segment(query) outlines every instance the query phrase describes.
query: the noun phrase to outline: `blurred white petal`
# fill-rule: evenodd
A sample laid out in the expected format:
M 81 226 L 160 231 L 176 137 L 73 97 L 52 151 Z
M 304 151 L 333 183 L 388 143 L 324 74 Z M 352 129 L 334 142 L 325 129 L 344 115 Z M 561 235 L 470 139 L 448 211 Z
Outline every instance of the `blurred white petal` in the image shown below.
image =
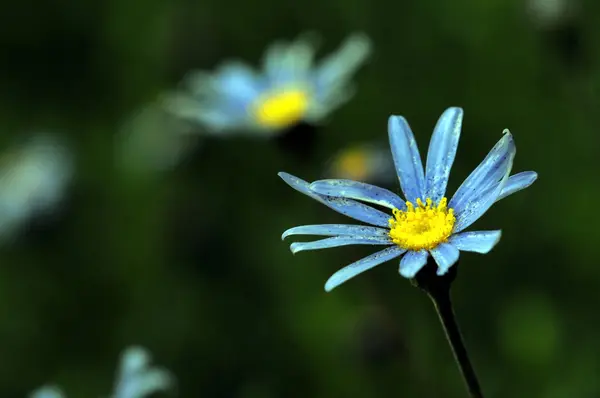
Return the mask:
M 117 160 L 119 168 L 126 171 L 143 174 L 160 172 L 174 168 L 196 144 L 199 140 L 198 135 L 193 133 L 191 125 L 164 111 L 161 101 L 145 107 L 131 116 L 125 123 L 117 135 L 115 144 L 116 146 Z
M 64 394 L 58 387 L 52 386 L 45 386 L 36 390 L 29 395 L 29 398 L 67 398 Z
M 27 141 L 13 146 L 4 152 L 0 157 L 0 239 L 10 235 L 24 222 L 31 217 L 54 209 L 62 198 L 65 190 L 72 177 L 74 170 L 73 160 L 71 154 L 58 138 L 43 133 L 29 137 Z
M 118 376 L 113 398 L 143 398 L 153 393 L 166 390 L 171 387 L 173 383 L 173 379 L 169 372 L 163 369 L 151 366 L 150 363 L 151 358 L 149 353 L 145 348 L 134 346 L 125 350 L 121 358 L 121 362 Z

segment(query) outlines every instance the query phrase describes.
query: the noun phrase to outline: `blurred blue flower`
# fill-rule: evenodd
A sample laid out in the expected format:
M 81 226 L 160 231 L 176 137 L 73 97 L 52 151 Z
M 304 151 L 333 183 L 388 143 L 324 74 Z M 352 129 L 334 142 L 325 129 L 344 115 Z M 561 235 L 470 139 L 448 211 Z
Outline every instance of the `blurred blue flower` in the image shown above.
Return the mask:
M 73 174 L 73 164 L 71 154 L 59 139 L 53 136 L 44 134 L 39 134 L 30 137 L 26 142 L 14 146 L 0 156 L 0 238 L 10 237 L 20 225 L 30 217 L 54 209 L 62 198 L 67 185 Z
M 292 43 L 278 42 L 267 49 L 263 62 L 263 72 L 259 73 L 243 63 L 234 61 L 225 63 L 213 74 L 198 72 L 191 73 L 186 79 L 187 90 L 176 94 L 166 101 L 167 109 L 179 116 L 199 123 L 212 132 L 223 133 L 240 130 L 255 132 L 276 132 L 300 122 L 318 123 L 331 112 L 351 98 L 354 92 L 349 80 L 369 55 L 371 47 L 370 40 L 363 34 L 354 34 L 347 39 L 338 50 L 315 66 L 313 60 L 316 47 L 312 40 L 301 38 Z
M 384 249 L 347 266 L 338 271 L 326 281 L 325 290 L 329 291 L 351 278 L 386 261 L 402 256 L 398 270 L 403 277 L 412 278 L 426 263 L 430 253 L 438 265 L 437 275 L 443 275 L 458 259 L 460 250 L 487 254 L 500 239 L 501 230 L 462 232 L 484 214 L 495 202 L 532 184 L 538 176 L 534 171 L 522 172 L 509 177 L 517 148 L 508 129 L 480 164 L 466 179 L 448 203 L 445 196 L 447 183 L 458 145 L 462 122 L 463 112 L 461 108 L 449 108 L 442 114 L 435 127 L 430 143 L 425 170 L 412 132 L 406 120 L 400 116 L 390 116 L 388 123 L 390 146 L 405 201 L 391 191 L 364 183 L 348 180 L 320 180 L 311 184 L 287 173 L 279 173 L 280 177 L 293 188 L 345 215 L 373 226 L 332 224 L 299 226 L 285 231 L 282 238 L 292 235 L 319 235 L 331 237 L 311 242 L 296 242 L 291 244 L 292 253 L 356 244 L 389 246 Z M 366 205 L 362 201 L 391 209 L 392 215 Z
M 150 355 L 146 349 L 134 346 L 126 349 L 122 355 L 120 366 L 117 376 L 116 384 L 111 398 L 143 398 L 160 391 L 164 391 L 173 385 L 173 378 L 166 370 L 150 366 Z M 29 398 L 65 398 L 65 395 L 56 386 L 45 386 L 33 392 Z

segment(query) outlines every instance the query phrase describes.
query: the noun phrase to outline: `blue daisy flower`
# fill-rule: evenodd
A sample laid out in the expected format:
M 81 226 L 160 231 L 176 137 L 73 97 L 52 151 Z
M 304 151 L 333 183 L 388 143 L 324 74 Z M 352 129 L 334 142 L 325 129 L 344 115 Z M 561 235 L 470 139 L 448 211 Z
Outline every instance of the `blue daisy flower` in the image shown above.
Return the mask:
M 173 96 L 166 101 L 167 108 L 176 115 L 201 124 L 211 131 L 223 133 L 240 130 L 256 132 L 276 132 L 302 121 L 317 123 L 350 98 L 355 92 L 348 81 L 369 55 L 371 46 L 369 38 L 362 34 L 354 34 L 347 39 L 340 48 L 317 65 L 313 63 L 316 47 L 311 39 L 301 38 L 292 43 L 278 42 L 268 48 L 264 57 L 261 74 L 241 62 L 229 62 L 224 64 L 213 74 L 194 72 L 188 76 L 186 90 Z
M 166 370 L 159 367 L 152 366 L 150 362 L 151 360 L 150 353 L 143 347 L 133 346 L 126 349 L 122 355 L 116 384 L 110 398 L 144 398 L 169 389 L 174 383 L 174 377 Z M 46 385 L 36 390 L 29 395 L 29 398 L 67 398 L 61 389 L 53 385 Z
M 365 183 L 341 179 L 321 180 L 310 183 L 283 172 L 278 175 L 293 188 L 340 213 L 372 226 L 334 224 L 301 226 L 289 229 L 283 233 L 282 239 L 292 235 L 320 235 L 329 237 L 311 242 L 296 242 L 291 244 L 292 253 L 350 245 L 379 245 L 388 247 L 339 270 L 326 281 L 325 290 L 329 291 L 353 277 L 384 262 L 401 256 L 399 271 L 403 277 L 412 278 L 424 267 L 430 254 L 437 264 L 437 275 L 443 275 L 458 260 L 460 250 L 486 254 L 499 242 L 501 230 L 462 232 L 486 212 L 495 202 L 529 186 L 536 180 L 537 174 L 531 170 L 510 176 L 516 149 L 512 135 L 506 129 L 503 136 L 485 158 L 460 186 L 449 202 L 445 196 L 448 179 L 458 146 L 463 114 L 461 108 L 449 108 L 442 114 L 433 132 L 424 169 L 414 136 L 406 120 L 400 116 L 390 116 L 388 123 L 389 140 L 396 169 L 405 201 L 389 190 Z M 367 205 L 363 202 L 390 209 L 391 215 Z

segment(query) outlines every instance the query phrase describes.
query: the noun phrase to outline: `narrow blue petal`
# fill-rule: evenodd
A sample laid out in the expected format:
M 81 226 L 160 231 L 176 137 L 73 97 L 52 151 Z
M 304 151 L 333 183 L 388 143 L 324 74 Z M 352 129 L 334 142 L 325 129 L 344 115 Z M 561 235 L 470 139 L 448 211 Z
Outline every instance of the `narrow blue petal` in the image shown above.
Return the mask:
M 454 197 L 450 203 L 450 207 L 454 208 L 456 219 L 453 231 L 455 233 L 462 231 L 473 223 L 483 215 L 494 203 L 502 191 L 510 174 L 516 150 L 509 132 L 499 142 L 505 141 L 507 143 L 500 146 L 506 148 L 502 153 L 492 156 L 493 161 L 487 161 L 489 155 L 482 163 L 471 175 L 478 173 L 482 178 L 476 177 L 471 185 L 466 182 L 471 178 L 468 177 L 461 187 L 467 183 L 468 187 L 465 191 L 469 193 L 464 195 L 462 200 L 458 200 L 454 207 L 452 204 Z M 492 186 L 496 187 L 493 189 L 487 189 Z
M 496 202 L 510 195 L 526 188 L 533 184 L 536 180 L 538 176 L 536 172 L 532 171 L 527 171 L 525 172 L 518 173 L 509 177 L 499 196 L 496 200 Z
M 391 239 L 383 236 L 379 237 L 353 236 L 337 236 L 310 242 L 295 242 L 290 245 L 290 249 L 293 254 L 302 251 L 325 249 L 330 248 L 351 245 L 390 245 L 393 243 Z
M 436 125 L 430 143 L 426 163 L 426 180 L 425 197 L 431 198 L 435 204 L 444 197 L 451 169 L 455 158 L 461 131 L 463 112 L 461 108 L 452 107 L 446 110 L 439 119 Z
M 391 116 L 388 120 L 388 132 L 392 154 L 402 190 L 407 201 L 415 202 L 417 198 L 423 198 L 424 190 L 424 172 L 418 148 L 412 132 L 406 120 L 400 116 Z
M 349 217 L 366 223 L 382 227 L 389 227 L 389 220 L 392 216 L 383 212 L 353 200 L 342 198 L 335 198 L 317 194 L 309 189 L 309 183 L 288 173 L 281 172 L 277 174 L 290 186 L 300 192 L 322 203 L 334 210 Z
M 366 223 L 369 224 L 389 228 L 389 221 L 392 216 L 383 212 L 358 202 L 349 199 L 341 198 L 324 197 L 325 203 L 327 206 L 338 212 L 347 216 Z
M 216 88 L 223 94 L 241 101 L 246 104 L 255 99 L 261 92 L 264 86 L 260 81 L 255 72 L 250 68 L 240 63 L 234 63 L 223 66 L 216 76 Z
M 375 204 L 393 209 L 395 208 L 405 210 L 406 206 L 404 201 L 400 199 L 400 197 L 389 190 L 365 183 L 343 179 L 329 179 L 325 180 L 318 180 L 309 185 L 309 189 L 319 194 L 323 195 L 353 199 Z
M 327 94 L 333 90 L 337 90 L 347 84 L 352 76 L 365 61 L 371 52 L 372 42 L 365 34 L 359 33 L 355 33 L 347 38 L 342 44 L 340 48 L 322 60 L 315 72 L 314 78 L 318 92 L 322 98 L 328 98 Z
M 309 183 L 297 177 L 285 172 L 279 172 L 278 175 L 281 178 L 290 186 L 294 189 L 324 204 L 325 204 L 324 198 L 320 195 L 313 192 L 309 189 Z
M 294 50 L 294 43 L 281 41 L 276 43 L 275 43 L 268 49 L 264 59 L 264 74 L 268 77 L 270 85 L 279 86 L 295 79 L 295 75 L 295 61 L 297 61 L 296 53 Z M 300 60 L 300 63 L 304 63 L 304 60 Z
M 413 278 L 422 267 L 426 265 L 428 256 L 428 252 L 425 250 L 418 251 L 410 251 L 405 254 L 402 258 L 400 262 L 399 272 L 403 277 L 408 278 Z
M 477 196 L 481 194 L 488 188 L 497 183 L 499 178 L 494 179 L 490 178 L 499 174 L 503 177 L 505 168 L 509 161 L 509 154 L 516 151 L 512 135 L 506 130 L 504 135 L 495 145 L 485 158 L 465 180 L 458 189 L 450 201 L 449 207 L 454 208 L 456 212 L 464 206 L 473 196 Z
M 357 275 L 374 267 L 382 263 L 393 259 L 403 254 L 406 250 L 395 245 L 370 255 L 347 266 L 339 270 L 328 279 L 325 285 L 325 290 L 328 292 L 343 283 Z
M 500 194 L 496 200 L 496 202 L 504 198 L 528 187 L 537 179 L 537 173 L 532 171 L 518 173 L 509 177 L 506 182 Z M 497 187 L 500 182 L 486 189 L 484 192 L 480 193 L 480 196 L 482 196 L 497 188 Z
M 346 236 L 364 236 L 369 237 L 384 236 L 388 236 L 389 232 L 389 229 L 378 228 L 374 227 L 358 225 L 332 224 L 323 224 L 321 225 L 308 225 L 291 228 L 285 231 L 282 236 L 282 240 L 291 235 L 312 235 L 335 236 L 345 235 Z
M 232 112 L 229 110 L 218 107 L 213 108 L 209 107 L 202 108 L 198 108 L 195 115 L 191 117 L 200 122 L 210 130 L 221 131 L 233 128 L 239 125 L 242 119 L 245 119 L 248 115 L 244 112 Z
M 451 266 L 455 264 L 459 257 L 459 252 L 458 248 L 453 245 L 449 243 L 442 243 L 430 251 L 431 255 L 435 260 L 438 266 L 437 275 L 444 275 L 448 270 Z
M 494 230 L 492 231 L 477 231 L 465 232 L 454 235 L 448 241 L 457 248 L 462 251 L 477 252 L 477 253 L 486 254 L 498 243 L 501 237 L 501 230 Z

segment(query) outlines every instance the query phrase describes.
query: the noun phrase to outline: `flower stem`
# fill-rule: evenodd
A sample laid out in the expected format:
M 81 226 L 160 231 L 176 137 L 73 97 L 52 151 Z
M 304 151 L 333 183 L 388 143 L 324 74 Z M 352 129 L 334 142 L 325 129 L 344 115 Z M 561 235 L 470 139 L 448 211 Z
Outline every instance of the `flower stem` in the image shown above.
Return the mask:
M 453 352 L 455 360 L 457 363 L 471 398 L 483 398 L 479 382 L 470 360 L 459 329 L 452 306 L 449 289 L 445 290 L 439 290 L 434 293 L 428 292 L 441 322 L 449 344 Z
M 456 362 L 462 375 L 468 390 L 470 398 L 483 398 L 479 382 L 471 363 L 460 332 L 454 313 L 451 300 L 450 291 L 451 285 L 457 274 L 458 264 L 456 264 L 449 269 L 447 273 L 442 276 L 437 275 L 437 265 L 430 259 L 426 265 L 417 274 L 411 281 L 416 286 L 428 294 L 432 301 L 441 322 L 449 344 L 451 348 Z

